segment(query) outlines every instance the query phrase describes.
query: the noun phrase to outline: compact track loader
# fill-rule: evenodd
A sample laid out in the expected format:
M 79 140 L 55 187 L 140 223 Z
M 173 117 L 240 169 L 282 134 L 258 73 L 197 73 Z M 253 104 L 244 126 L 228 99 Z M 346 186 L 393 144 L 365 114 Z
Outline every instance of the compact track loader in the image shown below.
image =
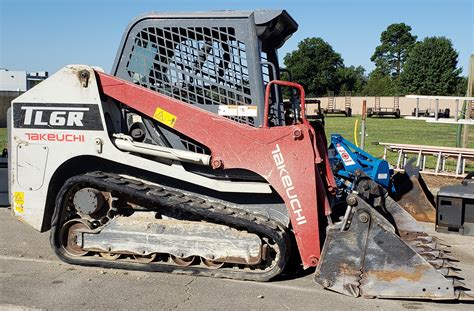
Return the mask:
M 16 216 L 40 231 L 51 230 L 51 246 L 61 259 L 72 264 L 178 273 L 257 281 L 267 281 L 282 273 L 291 257 L 305 268 L 316 267 L 315 281 L 325 288 L 356 297 L 439 299 L 468 299 L 447 251 L 374 183 L 360 176 L 349 191 L 343 205 L 334 203 L 337 188 L 327 155 L 327 144 L 323 127 L 317 123 L 311 126 L 305 116 L 304 89 L 296 83 L 280 81 L 277 50 L 297 29 L 297 24 L 286 11 L 260 11 L 250 12 L 225 11 L 204 13 L 151 14 L 137 18 L 126 29 L 110 76 L 98 68 L 80 65 L 69 65 L 13 101 L 9 116 L 9 172 L 12 209 Z M 299 95 L 283 105 L 282 88 L 295 88 Z

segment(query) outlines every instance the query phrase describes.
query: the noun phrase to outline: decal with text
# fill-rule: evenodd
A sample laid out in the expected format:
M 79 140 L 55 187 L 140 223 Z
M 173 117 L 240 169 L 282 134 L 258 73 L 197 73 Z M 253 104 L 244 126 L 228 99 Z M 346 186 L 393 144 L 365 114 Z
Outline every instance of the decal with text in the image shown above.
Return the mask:
M 92 104 L 55 104 L 33 103 L 15 103 L 13 106 L 13 112 L 14 128 L 54 129 L 87 130 L 103 130 L 102 122 L 98 105 Z

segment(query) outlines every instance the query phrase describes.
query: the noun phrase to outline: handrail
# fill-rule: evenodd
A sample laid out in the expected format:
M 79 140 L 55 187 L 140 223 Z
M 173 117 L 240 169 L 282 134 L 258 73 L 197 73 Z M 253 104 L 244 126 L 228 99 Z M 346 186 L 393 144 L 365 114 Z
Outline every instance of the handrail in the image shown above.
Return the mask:
M 279 80 L 272 80 L 267 84 L 265 94 L 264 113 L 263 128 L 269 128 L 268 122 L 269 123 L 268 117 L 269 113 L 269 102 L 271 89 L 271 85 L 276 84 L 295 88 L 299 90 L 300 96 L 301 117 L 304 125 L 310 125 L 306 118 L 305 113 L 305 93 L 304 89 L 300 84 L 292 82 Z

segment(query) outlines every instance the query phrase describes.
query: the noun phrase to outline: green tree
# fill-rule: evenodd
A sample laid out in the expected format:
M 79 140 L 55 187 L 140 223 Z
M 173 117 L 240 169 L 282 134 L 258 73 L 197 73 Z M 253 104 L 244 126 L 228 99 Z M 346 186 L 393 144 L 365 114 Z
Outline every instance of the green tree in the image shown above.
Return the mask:
M 454 94 L 460 90 L 460 83 L 462 85 L 460 74 L 462 68 L 457 68 L 458 58 L 458 53 L 453 47 L 451 41 L 444 37 L 426 37 L 422 42 L 417 42 L 411 51 L 405 64 L 404 69 L 400 77 L 400 83 L 403 89 L 406 94 L 413 93 L 424 95 L 450 95 Z
M 346 91 L 351 91 L 353 95 L 363 95 L 363 90 L 365 86 L 367 78 L 364 74 L 366 70 L 361 66 L 356 67 L 354 66 L 350 66 L 348 67 L 343 67 L 338 69 L 338 73 L 340 84 L 340 92 L 341 94 Z
M 454 95 L 459 96 L 466 96 L 467 94 L 468 78 L 463 76 L 459 78 L 459 80 L 456 91 L 454 94 Z
M 372 96 L 395 96 L 397 92 L 396 83 L 391 77 L 375 69 L 369 76 L 369 77 L 363 91 L 362 90 L 363 95 Z
M 411 32 L 412 28 L 404 23 L 396 23 L 388 26 L 386 30 L 381 33 L 380 41 L 381 45 L 377 46 L 374 53 L 371 58 L 371 61 L 375 62 L 376 67 L 379 72 L 387 75 L 391 75 L 394 77 L 398 77 L 407 58 L 408 53 L 415 43 L 417 37 L 412 35 Z
M 343 60 L 340 54 L 334 51 L 330 44 L 320 38 L 311 37 L 299 42 L 296 50 L 289 53 L 284 57 L 284 63 L 286 67 L 292 74 L 293 80 L 303 85 L 308 96 L 319 96 L 326 95 L 329 90 L 339 92 L 340 80 L 338 76 L 338 69 L 343 67 Z

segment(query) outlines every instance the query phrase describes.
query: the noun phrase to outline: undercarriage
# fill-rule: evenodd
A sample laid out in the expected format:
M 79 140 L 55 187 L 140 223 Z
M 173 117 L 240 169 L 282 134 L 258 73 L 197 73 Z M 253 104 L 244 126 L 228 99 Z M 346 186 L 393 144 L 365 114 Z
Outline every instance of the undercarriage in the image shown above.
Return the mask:
M 287 229 L 280 224 L 263 216 L 252 214 L 232 204 L 179 190 L 144 182 L 134 178 L 99 172 L 95 172 L 70 178 L 62 188 L 57 198 L 53 226 L 51 233 L 51 243 L 57 254 L 65 261 L 73 264 L 202 275 L 245 280 L 266 281 L 282 272 L 288 258 L 289 240 Z

